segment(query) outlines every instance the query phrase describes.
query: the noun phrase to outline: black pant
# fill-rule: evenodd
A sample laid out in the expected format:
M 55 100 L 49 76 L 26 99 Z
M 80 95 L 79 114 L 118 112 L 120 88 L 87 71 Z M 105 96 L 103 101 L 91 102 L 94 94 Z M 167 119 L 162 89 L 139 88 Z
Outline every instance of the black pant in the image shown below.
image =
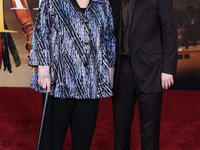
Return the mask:
M 139 90 L 136 84 L 134 77 L 132 73 L 131 67 L 129 59 L 123 57 L 122 61 L 121 69 L 119 77 L 119 83 L 116 88 L 115 95 L 113 99 L 114 122 L 115 126 L 114 145 L 115 150 L 130 150 L 130 144 L 131 126 L 134 114 L 134 110 L 136 99 L 137 99 L 139 111 L 140 126 L 141 132 L 141 150 L 159 150 L 159 141 L 160 119 L 161 110 L 162 96 L 162 92 L 154 93 L 144 93 Z
M 44 123 L 41 141 L 40 148 L 40 150 L 63 150 L 63 147 L 66 134 L 67 130 L 69 126 L 71 127 L 72 149 L 73 150 L 90 150 L 91 143 L 96 123 L 96 122 L 98 111 L 99 100 L 86 100 L 66 99 L 62 99 L 54 98 L 53 96 L 49 96 Z M 45 96 L 43 93 L 43 103 L 44 101 Z

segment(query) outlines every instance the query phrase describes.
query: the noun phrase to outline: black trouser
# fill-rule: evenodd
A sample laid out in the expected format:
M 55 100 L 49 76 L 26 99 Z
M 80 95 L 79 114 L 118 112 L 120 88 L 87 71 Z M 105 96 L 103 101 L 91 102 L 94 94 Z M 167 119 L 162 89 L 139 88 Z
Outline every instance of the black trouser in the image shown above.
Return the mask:
M 66 134 L 67 130 L 69 126 L 71 127 L 72 149 L 73 150 L 90 150 L 91 143 L 96 123 L 97 116 L 98 110 L 99 100 L 86 100 L 66 99 L 62 99 L 54 98 L 53 96 L 49 96 L 44 123 L 40 147 L 40 150 L 63 150 L 63 147 Z M 45 97 L 43 93 L 43 102 Z
M 115 126 L 114 145 L 115 150 L 130 150 L 130 144 L 131 126 L 134 114 L 134 110 L 136 99 L 137 99 L 139 111 L 139 115 L 141 134 L 141 150 L 159 150 L 159 141 L 160 119 L 161 110 L 162 96 L 162 92 L 154 93 L 144 93 L 139 90 L 137 86 L 133 75 L 131 69 L 130 60 L 123 58 L 122 61 L 121 69 L 119 77 L 119 82 L 116 88 L 115 95 L 113 100 L 114 122 Z

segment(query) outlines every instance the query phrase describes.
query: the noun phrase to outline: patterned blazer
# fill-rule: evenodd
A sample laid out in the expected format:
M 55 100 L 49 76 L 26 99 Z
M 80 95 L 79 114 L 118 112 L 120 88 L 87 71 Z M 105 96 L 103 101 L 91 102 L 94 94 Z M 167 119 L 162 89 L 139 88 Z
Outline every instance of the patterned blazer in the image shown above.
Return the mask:
M 76 8 L 70 0 L 42 0 L 39 11 L 38 11 L 34 28 L 32 40 L 32 46 L 31 48 L 29 66 L 36 66 L 31 83 L 31 88 L 35 89 L 36 91 L 45 92 L 45 89 L 43 89 L 39 86 L 37 81 L 38 77 L 38 65 L 46 66 L 47 64 L 50 68 L 50 74 L 52 83 L 51 86 L 51 94 L 59 98 L 94 99 L 112 96 L 112 91 L 109 73 L 109 67 L 114 67 L 116 54 L 115 55 L 116 40 L 114 34 L 113 23 L 113 19 L 110 5 L 108 0 L 91 0 L 84 14 Z

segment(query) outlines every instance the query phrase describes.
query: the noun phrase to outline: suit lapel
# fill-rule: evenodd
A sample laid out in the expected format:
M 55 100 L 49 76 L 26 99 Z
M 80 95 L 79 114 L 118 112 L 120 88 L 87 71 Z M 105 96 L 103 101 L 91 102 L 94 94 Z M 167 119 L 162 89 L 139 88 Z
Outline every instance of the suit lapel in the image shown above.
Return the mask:
M 130 28 L 131 26 L 130 35 L 134 32 L 134 31 L 136 27 L 137 23 L 139 20 L 145 7 L 145 0 L 136 0 L 135 7 L 132 20 L 131 24 Z

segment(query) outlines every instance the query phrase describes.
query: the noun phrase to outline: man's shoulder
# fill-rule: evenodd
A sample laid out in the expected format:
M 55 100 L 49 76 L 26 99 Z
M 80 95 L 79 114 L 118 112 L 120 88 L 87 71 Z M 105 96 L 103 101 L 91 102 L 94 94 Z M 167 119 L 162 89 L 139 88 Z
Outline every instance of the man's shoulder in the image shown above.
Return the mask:
M 119 0 L 108 0 L 111 6 L 114 13 L 119 12 L 120 11 L 120 7 L 121 1 Z

